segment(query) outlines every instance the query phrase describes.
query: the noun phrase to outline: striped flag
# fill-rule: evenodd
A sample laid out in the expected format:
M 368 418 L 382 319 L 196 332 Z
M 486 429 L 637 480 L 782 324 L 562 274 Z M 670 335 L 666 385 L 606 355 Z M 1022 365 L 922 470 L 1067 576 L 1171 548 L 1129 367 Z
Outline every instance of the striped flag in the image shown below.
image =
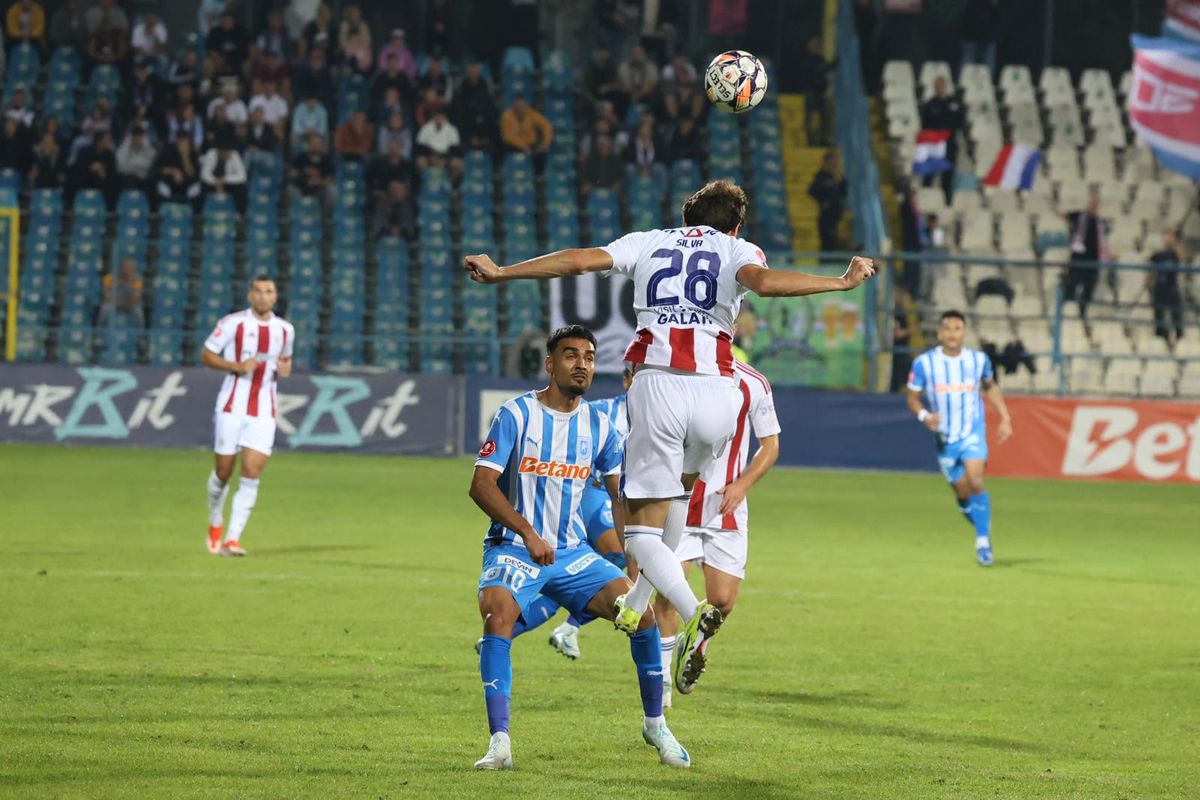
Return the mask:
M 1135 35 L 1131 37 L 1134 50 L 1133 76 L 1128 98 L 1128 109 L 1131 125 L 1137 134 L 1153 151 L 1161 163 L 1169 169 L 1195 180 L 1200 180 L 1200 43 L 1168 38 L 1152 38 Z
M 1041 158 L 1040 150 L 1025 144 L 1004 145 L 984 180 L 983 184 L 1013 190 L 1027 190 L 1032 188 Z
M 1200 0 L 1168 0 L 1164 15 L 1163 36 L 1200 42 Z
M 918 132 L 915 140 L 913 171 L 914 175 L 921 177 L 938 173 L 953 169 L 953 165 L 948 158 L 948 143 L 952 132 L 948 130 L 923 129 Z

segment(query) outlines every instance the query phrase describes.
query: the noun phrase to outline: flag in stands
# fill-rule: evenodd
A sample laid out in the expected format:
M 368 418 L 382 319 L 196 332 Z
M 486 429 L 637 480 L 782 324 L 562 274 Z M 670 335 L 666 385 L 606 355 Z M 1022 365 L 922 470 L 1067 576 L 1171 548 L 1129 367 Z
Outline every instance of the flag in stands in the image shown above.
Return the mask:
M 914 175 L 922 177 L 950 170 L 953 166 L 947 157 L 949 137 L 953 134 L 948 130 L 937 130 L 925 129 L 918 132 L 915 143 L 913 171 Z
M 1195 180 L 1200 180 L 1200 42 L 1192 42 L 1179 39 L 1155 38 L 1133 35 L 1134 58 L 1132 82 L 1128 96 L 1128 111 L 1131 125 L 1136 133 L 1151 149 L 1166 168 Z
M 1025 144 L 1018 143 L 1003 146 L 983 182 L 986 185 L 999 187 L 1012 190 L 1027 190 L 1032 188 L 1041 158 L 1040 150 Z
M 1164 16 L 1163 31 L 1163 36 L 1190 40 L 1200 42 L 1200 0 L 1168 0 Z

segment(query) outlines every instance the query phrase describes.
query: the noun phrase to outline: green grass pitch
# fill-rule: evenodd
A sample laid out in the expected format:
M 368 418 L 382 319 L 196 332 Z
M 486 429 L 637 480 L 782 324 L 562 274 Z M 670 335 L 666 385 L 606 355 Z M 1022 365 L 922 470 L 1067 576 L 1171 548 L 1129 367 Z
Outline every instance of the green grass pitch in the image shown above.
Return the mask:
M 480 774 L 470 768 L 488 742 L 474 643 L 480 629 L 475 600 L 484 519 L 466 498 L 470 461 L 279 454 L 266 471 L 242 560 L 212 558 L 204 551 L 206 452 L 0 446 L 0 609 L 0 795 L 11 797 L 312 797 L 1162 798 L 1200 795 L 1200 495 L 1195 487 L 992 480 L 997 566 L 985 571 L 973 562 L 972 537 L 939 476 L 835 473 L 778 469 L 753 494 L 750 570 L 737 611 L 712 646 L 713 665 L 693 696 L 679 699 L 668 720 L 695 760 L 690 772 L 664 768 L 640 738 L 640 708 L 626 639 L 601 622 L 583 630 L 583 659 L 568 663 L 546 645 L 549 626 L 514 643 L 513 773 Z

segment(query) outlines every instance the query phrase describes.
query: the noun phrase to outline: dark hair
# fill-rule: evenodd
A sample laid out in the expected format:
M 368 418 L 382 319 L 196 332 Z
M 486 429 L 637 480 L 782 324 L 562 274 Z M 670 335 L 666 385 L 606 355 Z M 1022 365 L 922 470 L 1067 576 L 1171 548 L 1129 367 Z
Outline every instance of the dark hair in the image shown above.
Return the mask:
M 943 322 L 948 319 L 957 319 L 966 325 L 966 319 L 963 313 L 957 310 L 948 310 L 942 313 L 940 320 Z
M 546 352 L 548 356 L 554 353 L 559 343 L 565 339 L 582 339 L 590 342 L 595 348 L 596 340 L 594 334 L 587 328 L 581 325 L 575 324 L 564 326 L 551 333 L 546 342 Z
M 252 277 L 249 283 L 251 287 L 256 283 L 261 282 L 275 282 L 274 278 L 269 275 L 265 274 L 257 274 L 253 277 Z
M 683 222 L 685 226 L 709 226 L 722 233 L 730 233 L 745 221 L 747 212 L 748 200 L 744 191 L 736 184 L 727 180 L 711 181 L 692 195 L 683 203 L 682 210 Z

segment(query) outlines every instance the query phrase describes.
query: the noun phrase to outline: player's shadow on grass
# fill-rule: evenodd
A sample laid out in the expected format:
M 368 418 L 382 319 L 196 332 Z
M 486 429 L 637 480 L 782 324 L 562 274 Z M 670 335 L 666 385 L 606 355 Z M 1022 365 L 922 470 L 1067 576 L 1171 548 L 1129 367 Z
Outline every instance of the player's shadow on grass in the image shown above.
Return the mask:
M 1001 568 L 1020 567 L 1037 564 L 1052 563 L 1052 559 L 1040 558 L 1019 558 L 1005 558 L 996 560 L 991 568 Z
M 750 688 L 735 688 L 731 687 L 725 690 L 727 694 L 733 697 L 739 696 L 761 700 L 799 705 L 851 707 L 884 710 L 896 710 L 904 707 L 905 703 L 877 698 L 864 692 L 851 691 L 834 694 L 817 694 L 802 692 L 763 690 Z

